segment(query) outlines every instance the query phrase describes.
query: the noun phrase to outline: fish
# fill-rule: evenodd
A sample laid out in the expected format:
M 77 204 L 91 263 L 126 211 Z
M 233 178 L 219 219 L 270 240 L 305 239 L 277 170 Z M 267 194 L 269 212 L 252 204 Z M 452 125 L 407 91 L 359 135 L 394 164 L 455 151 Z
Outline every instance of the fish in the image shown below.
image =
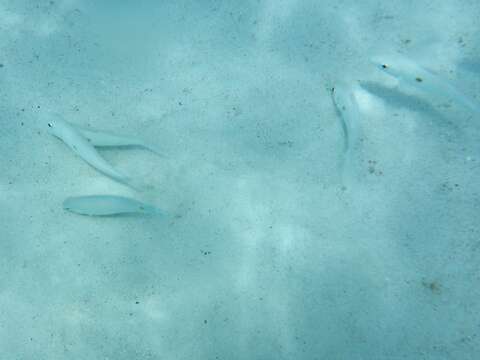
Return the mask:
M 132 184 L 132 179 L 124 174 L 117 170 L 102 157 L 90 142 L 79 133 L 73 126 L 59 118 L 51 120 L 47 123 L 50 133 L 61 140 L 86 162 L 94 168 L 109 177 L 123 184 L 136 188 L 136 186 Z
M 88 195 L 84 196 L 67 197 L 63 203 L 63 208 L 68 211 L 81 215 L 94 216 L 111 216 L 123 214 L 161 214 L 160 210 L 155 207 L 155 206 L 141 202 L 135 199 L 122 196 L 110 195 Z
M 456 88 L 450 81 L 407 58 L 403 56 L 399 55 L 392 59 L 387 57 L 374 57 L 370 60 L 375 66 L 383 72 L 395 78 L 400 82 L 407 84 L 421 90 L 425 93 L 449 99 L 460 104 L 473 113 L 480 115 L 480 104 Z
M 338 83 L 331 91 L 332 101 L 340 118 L 345 139 L 344 148 L 344 155 L 342 163 L 342 177 L 344 178 L 344 182 L 349 183 L 355 178 L 355 173 L 358 167 L 355 159 L 359 159 L 359 153 L 361 149 L 362 134 L 361 121 L 361 114 L 356 100 L 354 95 L 355 85 L 351 85 L 344 83 Z
M 353 147 L 357 145 L 360 137 L 360 124 L 361 118 L 357 103 L 354 97 L 353 87 L 345 84 L 337 84 L 331 91 L 332 100 L 339 115 L 342 121 L 342 127 L 345 138 L 345 150 L 346 152 Z
M 71 124 L 74 127 L 95 147 L 139 147 L 144 148 L 158 155 L 161 155 L 160 151 L 153 146 L 148 144 L 144 141 L 140 139 L 134 137 L 128 136 L 118 135 L 108 132 L 97 130 L 89 129 L 77 125 Z

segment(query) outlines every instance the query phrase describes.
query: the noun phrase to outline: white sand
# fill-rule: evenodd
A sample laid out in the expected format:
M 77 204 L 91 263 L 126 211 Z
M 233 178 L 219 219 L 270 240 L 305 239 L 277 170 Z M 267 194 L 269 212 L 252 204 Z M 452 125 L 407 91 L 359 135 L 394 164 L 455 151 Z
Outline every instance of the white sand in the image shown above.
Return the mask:
M 352 1 L 307 0 L 187 1 L 129 1 L 57 0 L 52 1 L 0 0 L 0 226 L 0 359 L 369 359 L 477 359 L 480 348 L 479 135 L 480 121 L 455 104 L 395 88 L 395 82 L 368 63 L 371 56 L 399 52 L 441 74 L 473 98 L 480 90 L 480 44 L 477 1 Z M 53 112 L 74 123 L 142 138 L 165 152 L 163 159 L 141 149 L 101 151 L 114 166 L 153 185 L 141 195 L 98 174 L 58 140 L 47 134 L 46 123 Z M 359 179 L 343 188 L 341 167 L 344 142 L 341 124 L 331 100 L 329 89 L 337 83 L 362 80 L 358 99 L 364 136 Z M 84 218 L 61 209 L 65 197 L 103 193 L 136 196 L 165 210 L 166 217 Z

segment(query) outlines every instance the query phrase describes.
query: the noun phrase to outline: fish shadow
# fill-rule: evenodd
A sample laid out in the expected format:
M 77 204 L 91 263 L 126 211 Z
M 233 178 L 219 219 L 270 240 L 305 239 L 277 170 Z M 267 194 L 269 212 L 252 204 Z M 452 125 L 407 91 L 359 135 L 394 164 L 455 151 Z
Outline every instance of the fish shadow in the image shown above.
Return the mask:
M 112 152 L 120 150 L 129 150 L 144 151 L 144 152 L 153 154 L 159 157 L 164 158 L 166 157 L 164 153 L 159 150 L 155 149 L 154 147 L 141 145 L 132 145 L 128 144 L 130 145 L 111 145 L 105 146 L 99 145 L 95 146 L 95 148 L 102 151 L 103 152 Z
M 390 106 L 398 108 L 407 108 L 417 112 L 422 113 L 434 119 L 435 119 L 435 124 L 444 129 L 452 130 L 456 133 L 461 133 L 461 128 L 450 119 L 428 102 L 412 95 L 408 95 L 395 88 L 387 87 L 374 82 L 367 82 L 360 82 L 361 87 L 370 93 L 384 100 Z
M 459 65 L 462 69 L 470 72 L 480 74 L 480 60 L 478 59 L 464 59 Z

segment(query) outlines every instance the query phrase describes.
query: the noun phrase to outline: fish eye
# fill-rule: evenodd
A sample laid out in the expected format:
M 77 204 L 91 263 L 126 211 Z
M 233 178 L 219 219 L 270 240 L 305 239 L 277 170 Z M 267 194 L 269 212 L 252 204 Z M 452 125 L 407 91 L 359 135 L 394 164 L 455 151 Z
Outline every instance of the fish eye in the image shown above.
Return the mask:
M 53 127 L 53 124 L 51 123 L 46 124 L 49 126 L 47 127 Z
M 389 67 L 385 64 L 383 64 L 381 65 L 383 69 L 385 69 Z

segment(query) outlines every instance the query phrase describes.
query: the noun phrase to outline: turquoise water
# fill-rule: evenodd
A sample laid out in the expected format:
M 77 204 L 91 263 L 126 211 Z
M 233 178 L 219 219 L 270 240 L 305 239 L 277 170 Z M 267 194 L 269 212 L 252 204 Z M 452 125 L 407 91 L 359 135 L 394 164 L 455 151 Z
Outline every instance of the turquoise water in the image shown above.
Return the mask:
M 480 348 L 479 127 L 480 115 L 463 100 L 480 104 L 480 44 L 477 1 L 320 1 L 306 0 L 186 1 L 0 0 L 0 335 L 0 359 L 346 359 L 350 360 L 411 359 L 477 359 Z M 98 148 L 101 158 L 142 186 L 134 188 L 109 178 L 85 162 L 62 141 L 49 133 L 48 123 L 59 118 L 76 125 L 142 139 L 160 152 L 161 156 L 141 148 Z M 112 216 L 82 216 L 63 209 L 65 198 L 88 195 L 115 195 L 133 198 L 156 207 L 159 213 Z M 335 88 L 346 106 L 333 103 L 331 89 Z M 380 64 L 397 71 L 392 77 Z

